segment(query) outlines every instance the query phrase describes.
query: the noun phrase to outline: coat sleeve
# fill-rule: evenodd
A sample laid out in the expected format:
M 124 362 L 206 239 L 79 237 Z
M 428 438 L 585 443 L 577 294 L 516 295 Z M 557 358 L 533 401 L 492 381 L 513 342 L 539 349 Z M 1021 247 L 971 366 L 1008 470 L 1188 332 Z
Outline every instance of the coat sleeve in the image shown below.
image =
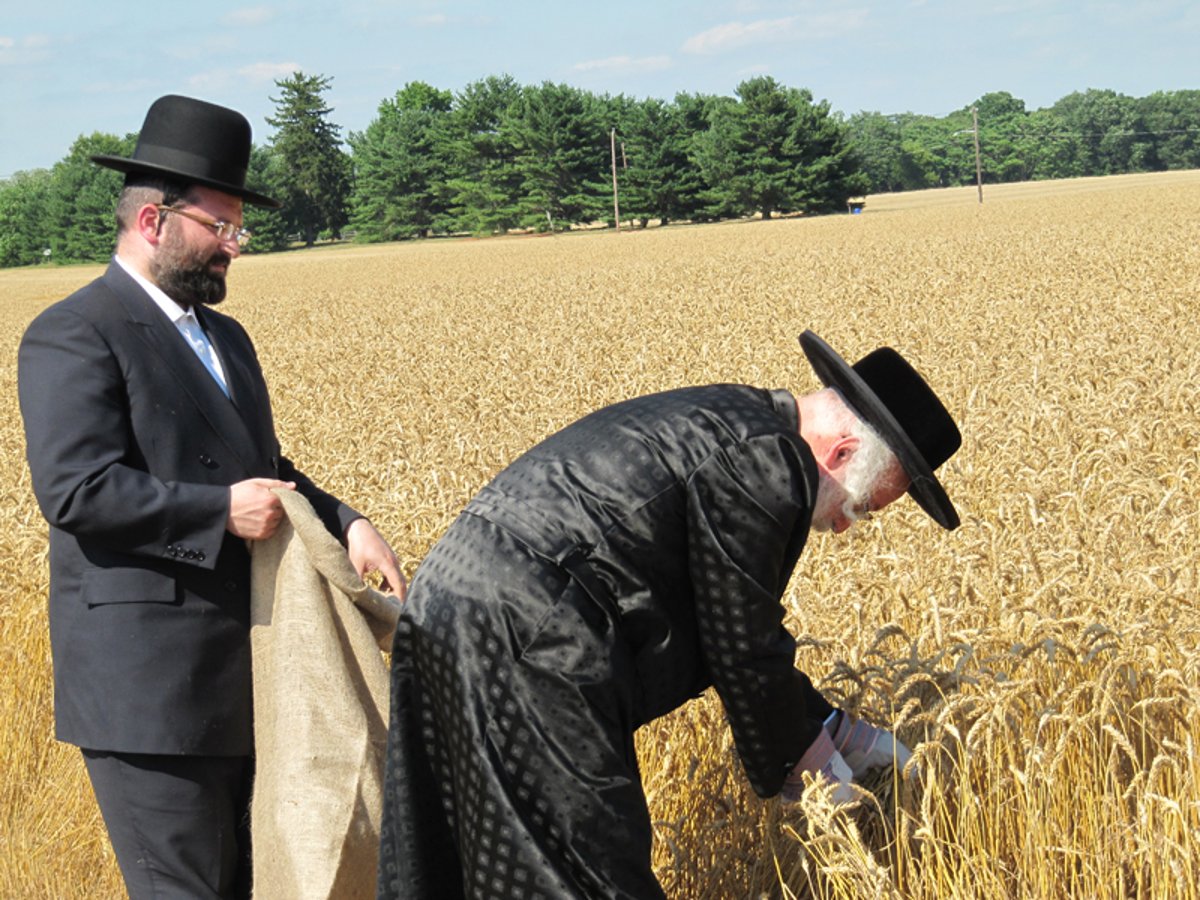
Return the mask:
M 118 359 L 94 324 L 70 309 L 52 307 L 35 319 L 23 336 L 18 355 L 18 387 L 34 493 L 45 518 L 53 526 L 78 537 L 90 537 L 112 549 L 161 559 L 169 556 L 168 548 L 180 544 L 205 549 L 203 554 L 182 561 L 212 569 L 222 544 L 229 507 L 229 490 L 226 486 L 161 480 L 139 465 L 139 452 L 134 437 L 124 376 Z
M 802 446 L 787 436 L 773 433 L 715 452 L 689 479 L 687 497 L 689 564 L 702 657 L 727 713 L 735 743 L 750 782 L 759 797 L 777 795 L 788 772 L 819 732 L 821 722 L 806 715 L 806 698 L 812 690 L 805 676 L 794 668 L 794 639 L 782 625 L 783 609 L 780 601 L 807 535 L 811 511 L 810 488 Z
M 286 457 L 280 457 L 279 478 L 286 481 L 295 481 L 297 493 L 306 497 L 328 531 L 345 546 L 346 540 L 345 533 L 352 522 L 365 516 L 336 497 L 318 487 Z

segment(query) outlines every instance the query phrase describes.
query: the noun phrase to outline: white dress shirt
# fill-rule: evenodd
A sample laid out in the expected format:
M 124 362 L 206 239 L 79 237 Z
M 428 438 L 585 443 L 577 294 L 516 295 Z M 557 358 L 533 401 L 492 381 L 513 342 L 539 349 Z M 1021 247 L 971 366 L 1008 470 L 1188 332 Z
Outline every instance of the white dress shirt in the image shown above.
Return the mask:
M 118 256 L 114 256 L 115 262 L 140 285 L 146 290 L 150 297 L 176 327 L 228 397 L 228 389 L 221 361 L 191 308 L 186 310 L 162 291 L 159 287 L 142 276 Z

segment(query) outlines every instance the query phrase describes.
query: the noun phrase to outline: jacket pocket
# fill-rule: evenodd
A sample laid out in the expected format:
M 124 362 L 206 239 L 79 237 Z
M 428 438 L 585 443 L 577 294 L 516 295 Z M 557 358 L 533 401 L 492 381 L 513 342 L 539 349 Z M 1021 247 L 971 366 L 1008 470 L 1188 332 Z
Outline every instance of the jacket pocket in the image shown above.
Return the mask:
M 124 603 L 150 603 L 173 604 L 180 602 L 182 591 L 175 578 L 164 573 L 133 567 L 115 567 L 86 570 L 83 575 L 81 597 L 89 607 Z

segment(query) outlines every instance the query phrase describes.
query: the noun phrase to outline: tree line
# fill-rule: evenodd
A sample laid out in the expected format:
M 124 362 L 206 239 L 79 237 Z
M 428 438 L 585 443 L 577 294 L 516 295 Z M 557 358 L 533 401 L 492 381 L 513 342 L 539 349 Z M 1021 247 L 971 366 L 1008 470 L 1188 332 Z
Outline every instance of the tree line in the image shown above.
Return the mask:
M 1048 108 L 1029 111 L 1021 100 L 1006 92 L 987 93 L 975 103 L 942 118 L 910 114 L 884 115 L 877 112 L 862 112 L 847 119 L 851 139 L 873 192 L 878 193 L 970 184 L 976 181 L 973 108 L 977 114 L 983 183 L 995 183 L 1200 168 L 1200 90 L 1156 92 L 1139 99 L 1108 90 L 1091 89 L 1067 95 Z
M 509 76 L 487 76 L 456 93 L 413 81 L 383 102 L 365 130 L 343 137 L 324 98 L 331 79 L 299 73 L 277 81 L 272 137 L 253 149 L 248 183 L 286 204 L 280 213 L 246 207 L 246 225 L 255 235 L 249 249 L 267 251 L 350 235 L 360 241 L 387 241 L 447 234 L 498 234 L 520 229 L 556 231 L 599 222 L 614 225 L 613 166 L 622 223 L 648 224 L 846 210 L 847 201 L 866 194 L 975 183 L 974 112 L 976 116 L 985 183 L 1200 167 L 1200 91 L 1159 92 L 1139 99 L 1100 89 L 1073 93 L 1047 108 L 1031 111 L 1009 93 L 992 93 L 945 117 L 865 112 L 844 117 L 803 90 L 760 76 L 739 84 L 732 97 L 681 93 L 671 101 L 595 94 L 563 84 L 520 85 Z M 78 138 L 65 157 L 49 169 L 20 172 L 0 182 L 0 266 L 26 265 L 42 261 L 104 261 L 113 251 L 113 211 L 122 175 L 89 163 L 91 154 L 131 155 L 137 137 L 96 133 Z

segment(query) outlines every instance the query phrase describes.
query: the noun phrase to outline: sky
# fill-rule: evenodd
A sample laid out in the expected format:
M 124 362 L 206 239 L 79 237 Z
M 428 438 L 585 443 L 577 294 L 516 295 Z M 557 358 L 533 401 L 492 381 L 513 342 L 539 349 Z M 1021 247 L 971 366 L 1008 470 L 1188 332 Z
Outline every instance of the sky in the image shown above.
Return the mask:
M 256 144 L 268 141 L 277 80 L 296 72 L 333 78 L 325 97 L 343 137 L 368 127 L 382 102 L 414 80 L 453 92 L 490 75 L 511 75 L 519 84 L 564 83 L 599 94 L 672 99 L 678 92 L 733 95 L 739 82 L 766 74 L 788 87 L 805 88 L 847 116 L 860 111 L 946 115 L 993 91 L 1008 91 L 1034 111 L 1073 92 L 1099 87 L 1139 98 L 1158 90 L 1200 89 L 1200 4 L 1192 0 L 1146 0 L 1114 2 L 1035 0 L 977 3 L 966 0 L 791 0 L 608 0 L 600 3 L 461 0 L 350 0 L 200 3 L 75 0 L 0 1 L 0 179 L 19 171 L 53 166 L 79 136 L 98 131 L 122 136 L 139 130 L 149 104 L 164 93 L 184 94 L 239 109 L 251 121 Z

